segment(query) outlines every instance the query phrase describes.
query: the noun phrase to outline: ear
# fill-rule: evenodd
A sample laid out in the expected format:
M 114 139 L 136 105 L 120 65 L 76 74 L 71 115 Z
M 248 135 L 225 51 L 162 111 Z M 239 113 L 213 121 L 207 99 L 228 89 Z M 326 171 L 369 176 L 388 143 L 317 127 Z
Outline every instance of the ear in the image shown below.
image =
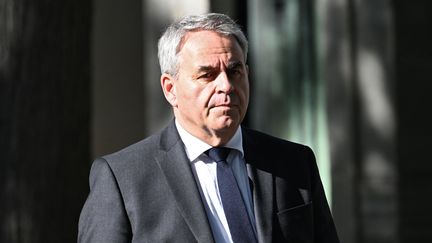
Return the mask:
M 175 86 L 175 78 L 170 75 L 166 73 L 163 73 L 161 76 L 160 80 L 163 92 L 166 99 L 171 105 L 173 107 L 177 107 L 177 98 Z

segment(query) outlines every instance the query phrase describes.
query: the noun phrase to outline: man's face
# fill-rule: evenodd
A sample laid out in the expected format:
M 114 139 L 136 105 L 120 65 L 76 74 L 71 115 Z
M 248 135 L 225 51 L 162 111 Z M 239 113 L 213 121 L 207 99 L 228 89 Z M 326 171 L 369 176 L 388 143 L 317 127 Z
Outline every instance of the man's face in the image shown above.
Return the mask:
M 182 47 L 179 53 L 178 74 L 172 81 L 172 90 L 173 96 L 171 100 L 167 97 L 173 107 L 176 118 L 185 129 L 194 135 L 206 141 L 206 136 L 229 136 L 221 140 L 230 139 L 245 116 L 249 99 L 249 85 L 247 68 L 242 50 L 235 38 L 222 35 L 209 31 L 190 32 L 185 36 Z

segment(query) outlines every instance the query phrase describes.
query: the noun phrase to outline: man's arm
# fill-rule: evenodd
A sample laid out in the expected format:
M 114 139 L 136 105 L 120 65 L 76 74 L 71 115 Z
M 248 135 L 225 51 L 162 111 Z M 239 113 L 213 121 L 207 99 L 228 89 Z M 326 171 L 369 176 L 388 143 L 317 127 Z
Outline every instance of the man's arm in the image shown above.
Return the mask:
M 90 174 L 90 192 L 82 210 L 79 221 L 78 243 L 103 243 L 108 242 L 125 243 L 131 241 L 131 228 L 130 223 L 126 214 L 124 203 L 115 177 L 108 163 L 103 159 L 99 159 L 93 162 Z

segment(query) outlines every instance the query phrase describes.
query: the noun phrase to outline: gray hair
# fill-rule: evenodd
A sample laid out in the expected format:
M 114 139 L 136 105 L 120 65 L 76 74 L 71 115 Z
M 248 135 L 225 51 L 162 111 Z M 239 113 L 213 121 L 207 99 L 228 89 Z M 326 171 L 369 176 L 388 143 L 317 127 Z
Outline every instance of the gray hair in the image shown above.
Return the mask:
M 242 49 L 246 63 L 248 48 L 248 42 L 239 25 L 234 22 L 231 18 L 226 15 L 217 13 L 209 13 L 207 14 L 187 16 L 174 23 L 169 26 L 159 40 L 158 45 L 158 55 L 161 72 L 169 74 L 174 76 L 177 75 L 178 69 L 178 59 L 177 54 L 181 50 L 183 37 L 190 31 L 205 30 L 213 31 L 226 36 L 234 36 Z

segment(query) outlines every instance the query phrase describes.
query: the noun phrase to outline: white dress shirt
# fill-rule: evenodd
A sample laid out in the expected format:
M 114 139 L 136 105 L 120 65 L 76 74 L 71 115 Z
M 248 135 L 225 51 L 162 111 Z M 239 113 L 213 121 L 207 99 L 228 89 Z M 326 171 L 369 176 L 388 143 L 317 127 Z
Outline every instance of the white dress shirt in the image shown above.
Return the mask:
M 206 202 L 205 208 L 216 243 L 233 243 L 229 228 L 223 208 L 218 188 L 217 177 L 217 164 L 203 152 L 213 147 L 190 134 L 176 121 L 176 126 L 180 136 L 185 146 L 185 150 L 201 188 L 202 197 L 204 197 Z M 233 171 L 249 216 L 256 235 L 256 229 L 251 192 L 246 165 L 244 159 L 244 155 L 242 143 L 242 134 L 240 126 L 234 135 L 228 143 L 224 146 L 232 149 L 226 160 Z

